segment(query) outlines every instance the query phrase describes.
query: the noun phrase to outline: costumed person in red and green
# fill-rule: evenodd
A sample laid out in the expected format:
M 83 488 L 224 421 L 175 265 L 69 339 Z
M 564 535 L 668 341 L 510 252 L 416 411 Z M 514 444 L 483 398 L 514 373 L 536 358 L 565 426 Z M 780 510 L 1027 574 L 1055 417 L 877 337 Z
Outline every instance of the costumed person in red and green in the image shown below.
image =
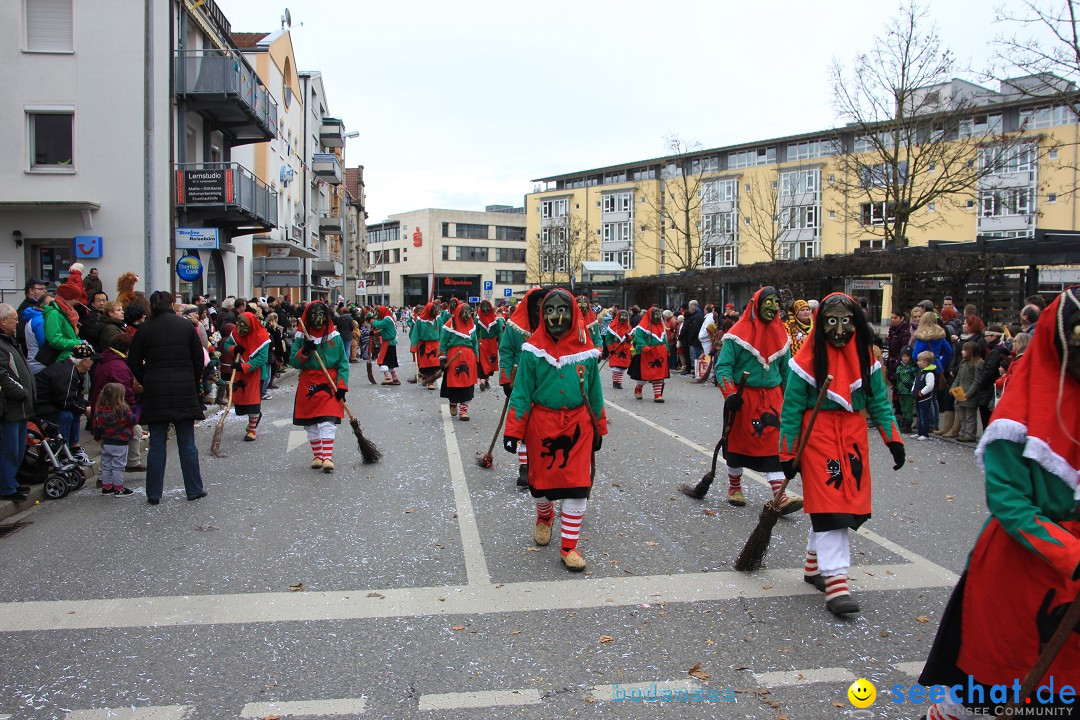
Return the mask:
M 905 450 L 887 392 L 882 367 L 873 354 L 874 334 L 859 304 L 847 294 L 833 293 L 820 302 L 811 331 L 799 352 L 791 361 L 781 414 L 779 450 L 785 476 L 791 478 L 797 473 L 793 466 L 795 452 L 818 395 L 818 389 L 829 374 L 833 379 L 814 425 L 798 467 L 805 494 L 804 512 L 810 515 L 811 525 L 804 563 L 804 580 L 825 593 L 826 609 L 837 615 L 856 613 L 861 609 L 847 587 L 850 562 L 849 529 L 857 530 L 871 515 L 872 489 L 867 427 L 861 411 L 865 409 L 894 457 L 894 470 L 899 470 L 905 463 Z
M 632 354 L 629 371 L 631 378 L 637 382 L 633 393 L 636 399 L 642 399 L 642 389 L 646 382 L 652 383 L 654 402 L 664 403 L 663 393 L 665 381 L 669 376 L 668 362 L 669 358 L 664 324 L 661 311 L 654 305 L 642 318 L 638 326 L 634 328 L 630 335 L 632 343 Z
M 261 383 L 264 377 L 268 377 L 270 372 L 269 355 L 270 338 L 268 332 L 255 315 L 250 312 L 243 312 L 237 319 L 235 328 L 224 346 L 226 350 L 235 345 L 232 382 L 233 406 L 237 415 L 247 415 L 248 421 L 244 441 L 255 441 L 257 434 L 256 429 L 262 417 L 261 408 Z
M 434 302 L 428 302 L 416 317 L 415 321 L 410 331 L 410 348 L 418 363 L 420 381 L 427 389 L 434 389 L 434 376 L 439 368 L 439 353 L 440 328 L 436 323 L 436 313 L 437 307 Z
M 530 491 L 537 505 L 533 540 L 542 547 L 550 543 L 554 514 L 554 501 L 561 500 L 561 558 L 568 569 L 578 571 L 585 569 L 585 560 L 577 548 L 581 527 L 593 481 L 594 453 L 599 450 L 607 428 L 598 364 L 600 354 L 586 334 L 581 315 L 572 295 L 564 289 L 556 288 L 545 295 L 541 307 L 542 322 L 523 345 L 504 430 L 504 450 L 515 453 L 522 439 L 527 442 L 530 456 L 528 477 Z M 583 372 L 586 403 L 579 382 L 579 369 Z
M 378 335 L 381 341 L 377 359 L 377 363 L 384 375 L 383 385 L 401 385 L 397 372 L 398 364 L 396 343 L 397 327 L 393 316 L 386 306 L 380 305 L 377 309 L 377 319 L 372 323 L 373 333 Z
M 723 450 L 728 472 L 727 502 L 741 508 L 747 504 L 741 479 L 745 467 L 764 474 L 774 495 L 785 479 L 778 454 L 780 418 L 788 369 L 790 338 L 779 316 L 780 296 L 774 287 L 764 286 L 754 294 L 741 317 L 724 336 L 716 361 L 715 378 L 725 400 L 725 416 L 731 424 Z M 793 514 L 802 507 L 802 496 L 790 491 L 780 499 L 781 515 Z M 703 497 L 708 488 L 699 484 L 696 497 Z M 738 386 L 747 372 L 746 380 L 741 393 Z
M 329 307 L 320 300 L 307 305 L 302 314 L 302 320 L 310 339 L 301 330 L 297 332 L 291 349 L 289 365 L 300 370 L 294 403 L 293 425 L 305 427 L 313 455 L 310 467 L 330 474 L 334 470 L 333 449 L 337 425 L 341 423 L 344 413 L 344 400 L 348 389 L 349 361 L 343 341 L 331 319 Z M 331 383 L 319 362 L 320 357 L 332 379 Z
M 476 326 L 472 314 L 472 309 L 468 304 L 460 303 L 456 306 L 454 313 L 441 328 L 440 341 L 440 364 L 444 366 L 440 396 L 449 400 L 449 413 L 463 421 L 470 420 L 468 403 L 473 399 L 477 382 L 477 358 L 479 351 Z
M 602 350 L 604 346 L 598 319 L 586 295 L 579 295 L 576 299 L 580 313 L 581 312 L 587 335 L 596 348 Z
M 630 336 L 629 315 L 626 310 L 620 309 L 605 331 L 603 338 L 608 350 L 608 362 L 611 368 L 612 376 L 612 385 L 614 389 L 622 389 L 622 383 L 626 369 L 631 365 L 631 354 L 632 350 Z
M 498 317 L 490 300 L 485 299 L 480 302 L 476 322 L 478 326 L 479 359 L 478 374 L 480 381 L 480 390 L 485 391 L 490 389 L 489 378 L 498 371 L 499 363 L 499 340 L 504 328 L 505 320 Z
M 499 343 L 500 384 L 506 396 L 510 397 L 513 387 L 510 376 L 513 367 L 519 363 L 523 344 L 540 325 L 540 305 L 545 294 L 541 287 L 530 288 L 507 319 Z M 521 488 L 528 487 L 528 459 L 526 441 L 522 438 L 518 445 L 518 472 L 516 485 Z
M 991 693 L 993 685 L 1008 685 L 1007 701 L 1014 701 L 1013 685 L 1026 676 L 1080 591 L 1080 285 L 1067 288 L 1042 311 L 1037 328 L 976 449 L 976 457 L 985 472 L 987 505 L 991 515 L 975 544 L 967 566 L 950 598 L 919 682 L 928 685 L 962 685 L 965 700 L 971 687 L 983 703 L 962 707 L 955 697 L 933 706 L 927 716 L 936 720 L 973 717 L 1005 703 Z M 1080 684 L 1080 624 L 1073 629 L 1038 685 L 1055 684 L 1055 690 Z M 1039 708 L 1064 708 L 1059 694 L 1057 702 Z M 1018 697 L 1023 710 L 1026 698 Z

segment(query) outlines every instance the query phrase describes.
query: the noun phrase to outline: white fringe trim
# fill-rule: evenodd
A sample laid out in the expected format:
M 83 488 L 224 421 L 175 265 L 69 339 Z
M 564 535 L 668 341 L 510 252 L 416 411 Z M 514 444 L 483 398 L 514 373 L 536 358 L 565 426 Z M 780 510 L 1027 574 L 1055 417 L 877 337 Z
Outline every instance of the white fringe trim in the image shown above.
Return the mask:
M 1023 457 L 1034 461 L 1045 470 L 1060 479 L 1073 490 L 1075 500 L 1080 501 L 1080 470 L 1072 467 L 1066 459 L 1054 452 L 1046 442 L 1038 438 L 1029 436 L 1026 426 L 1014 420 L 1000 418 L 992 421 L 983 434 L 976 448 L 975 454 L 980 467 L 985 470 L 984 459 L 985 446 L 1000 439 L 1024 445 Z
M 615 331 L 610 326 L 605 329 L 605 334 L 609 334 L 616 338 L 620 343 L 624 341 L 626 336 L 624 335 L 620 335 Z
M 264 347 L 266 347 L 270 345 L 271 340 L 269 338 L 261 344 L 251 352 L 245 361 L 243 357 L 241 352 L 240 357 L 242 362 L 250 362 L 251 358 L 256 354 Z M 241 350 L 244 349 L 237 343 L 236 347 Z
M 506 327 L 512 328 L 522 334 L 526 339 L 530 337 L 532 333 L 522 328 L 508 318 L 506 321 Z
M 336 337 L 340 337 L 340 333 L 335 330 L 329 334 L 325 336 L 316 337 L 311 338 L 316 345 L 320 345 L 325 339 L 332 339 Z M 299 338 L 306 339 L 306 338 L 303 332 L 297 331 L 294 337 Z
M 543 359 L 556 368 L 561 368 L 567 365 L 573 364 L 587 360 L 591 358 L 598 359 L 601 355 L 600 351 L 594 348 L 578 353 L 563 356 L 557 359 L 553 357 L 546 351 L 526 342 L 523 344 L 522 349 L 527 351 L 539 358 Z
M 665 338 L 657 335 L 651 331 L 641 326 L 636 326 L 632 332 L 639 330 L 641 330 L 645 333 L 651 336 L 661 343 L 666 342 Z
M 790 346 L 790 336 L 786 341 L 782 348 L 766 359 L 761 355 L 760 351 L 746 340 L 734 334 L 728 333 L 723 338 L 723 342 L 730 340 L 735 342 L 752 354 L 765 370 L 769 369 L 771 364 L 784 355 L 788 350 Z
M 454 329 L 448 325 L 444 325 L 443 328 L 449 332 L 463 338 L 468 339 L 472 338 L 476 331 L 475 324 L 468 334 L 462 333 Z
M 489 324 L 485 325 L 479 317 L 478 315 L 475 320 L 475 323 L 479 325 L 486 331 L 490 330 L 491 327 L 497 323 L 499 319 L 498 317 Z

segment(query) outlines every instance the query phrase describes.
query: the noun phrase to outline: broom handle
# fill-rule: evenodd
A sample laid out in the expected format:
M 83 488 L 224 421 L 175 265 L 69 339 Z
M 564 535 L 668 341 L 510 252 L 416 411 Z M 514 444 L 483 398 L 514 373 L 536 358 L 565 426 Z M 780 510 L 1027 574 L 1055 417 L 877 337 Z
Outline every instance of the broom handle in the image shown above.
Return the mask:
M 793 467 L 798 470 L 801 462 L 801 458 L 808 443 L 810 434 L 824 400 L 827 394 L 827 391 L 833 379 L 833 375 L 828 375 L 819 391 L 808 422 L 802 432 L 797 450 L 793 460 Z M 786 477 L 773 498 L 774 504 L 778 504 L 783 495 L 790 480 Z
M 327 368 L 316 347 L 313 353 L 331 386 L 336 387 L 336 383 L 329 373 Z M 310 341 L 312 339 L 307 330 L 302 319 L 298 319 L 298 323 L 306 339 Z M 342 400 L 344 410 L 348 414 L 350 421 L 355 419 L 355 417 L 348 407 L 346 402 Z
M 507 394 L 499 421 L 487 452 L 487 456 L 491 456 L 499 434 L 507 413 L 510 399 L 510 394 Z M 517 364 L 512 365 L 512 371 L 510 377 L 510 385 L 512 386 L 516 378 Z
M 736 395 L 741 397 L 750 373 L 749 371 L 744 371 L 737 388 Z M 731 421 L 726 425 L 722 434 L 721 443 L 723 443 L 728 437 L 733 426 L 735 415 L 738 413 L 733 413 L 731 417 Z
M 218 428 L 223 427 L 229 411 L 231 409 L 233 402 L 233 380 L 235 376 L 235 368 L 232 374 L 231 372 L 228 387 L 228 401 L 224 412 L 223 413 L 221 418 L 218 423 Z

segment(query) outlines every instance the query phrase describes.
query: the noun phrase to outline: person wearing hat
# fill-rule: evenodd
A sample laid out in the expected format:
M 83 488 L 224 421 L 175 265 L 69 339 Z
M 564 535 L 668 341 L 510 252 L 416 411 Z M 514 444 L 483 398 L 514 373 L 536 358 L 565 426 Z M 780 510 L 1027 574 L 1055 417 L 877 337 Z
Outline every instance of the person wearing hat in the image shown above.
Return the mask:
M 792 305 L 791 314 L 786 324 L 786 328 L 791 341 L 791 356 L 796 355 L 812 330 L 812 312 L 807 301 L 798 298 Z
M 977 402 L 981 421 L 984 428 L 988 427 L 995 396 L 994 390 L 996 381 L 1000 376 L 1002 369 L 1007 369 L 1009 363 L 1010 353 L 1004 342 L 1004 327 L 1000 324 L 996 323 L 988 326 L 983 332 L 986 344 L 984 365 L 972 394 Z
M 87 374 L 93 362 L 95 352 L 89 343 L 80 343 L 72 349 L 66 358 L 53 363 L 37 374 L 35 379 L 36 393 L 36 414 L 58 426 L 75 460 L 85 467 L 94 464 L 80 444 L 80 416 L 87 415 L 88 404 L 83 394 L 87 379 Z

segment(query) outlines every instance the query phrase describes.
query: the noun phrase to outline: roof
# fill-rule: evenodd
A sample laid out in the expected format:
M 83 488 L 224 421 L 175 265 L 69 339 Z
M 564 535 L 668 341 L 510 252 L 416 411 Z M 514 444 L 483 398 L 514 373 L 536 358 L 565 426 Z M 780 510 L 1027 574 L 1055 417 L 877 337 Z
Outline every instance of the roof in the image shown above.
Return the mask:
M 584 271 L 593 274 L 617 274 L 621 275 L 625 273 L 623 266 L 617 262 L 591 261 L 582 261 L 582 267 Z
M 267 32 L 233 32 L 230 37 L 239 49 L 252 49 L 256 47 L 261 40 L 271 34 Z
M 362 184 L 362 168 L 345 168 L 346 189 L 354 201 L 358 202 L 362 199 L 362 194 L 360 189 Z

